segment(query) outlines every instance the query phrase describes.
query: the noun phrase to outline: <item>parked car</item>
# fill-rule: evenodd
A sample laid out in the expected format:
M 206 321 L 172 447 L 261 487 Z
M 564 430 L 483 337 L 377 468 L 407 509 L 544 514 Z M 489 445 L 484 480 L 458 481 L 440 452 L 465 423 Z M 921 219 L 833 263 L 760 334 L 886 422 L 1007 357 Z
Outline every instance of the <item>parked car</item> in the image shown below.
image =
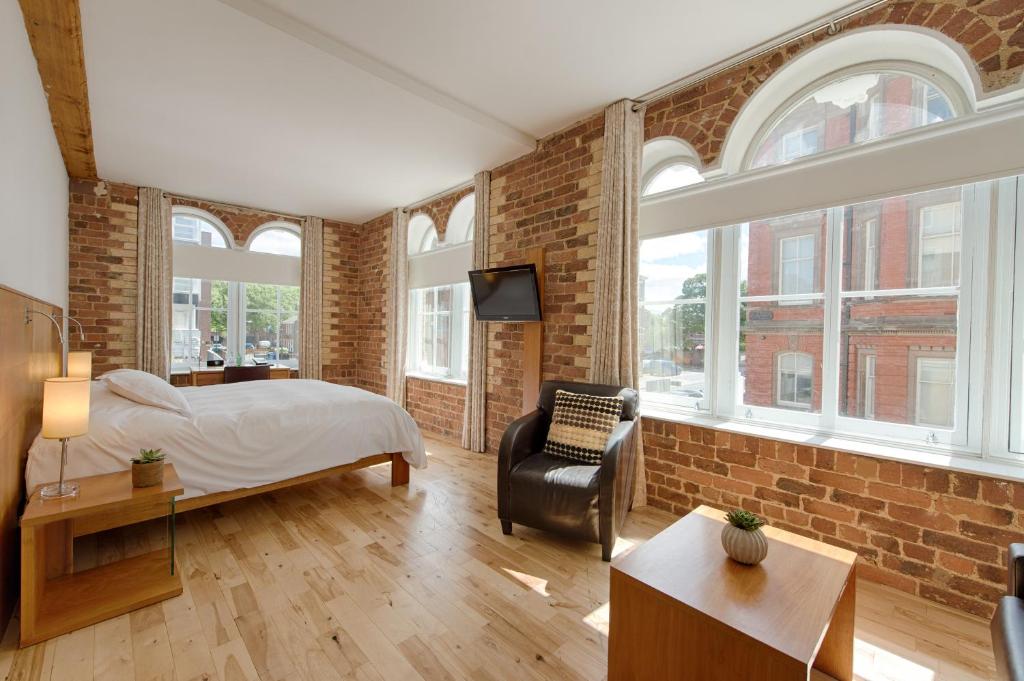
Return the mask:
M 642 361 L 642 372 L 644 375 L 664 377 L 677 375 L 683 372 L 683 368 L 670 360 L 651 359 Z

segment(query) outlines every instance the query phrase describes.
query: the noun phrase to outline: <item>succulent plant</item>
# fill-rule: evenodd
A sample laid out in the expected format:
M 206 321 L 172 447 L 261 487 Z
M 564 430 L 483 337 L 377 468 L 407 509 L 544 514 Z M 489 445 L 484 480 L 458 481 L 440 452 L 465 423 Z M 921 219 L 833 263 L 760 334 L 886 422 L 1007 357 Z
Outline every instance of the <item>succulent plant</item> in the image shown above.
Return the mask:
M 766 524 L 766 521 L 762 518 L 749 511 L 737 509 L 726 513 L 726 519 L 730 524 L 739 529 L 747 531 L 754 531 L 759 529 Z
M 165 456 L 161 449 L 140 449 L 139 455 L 131 460 L 133 464 L 147 464 L 164 460 Z

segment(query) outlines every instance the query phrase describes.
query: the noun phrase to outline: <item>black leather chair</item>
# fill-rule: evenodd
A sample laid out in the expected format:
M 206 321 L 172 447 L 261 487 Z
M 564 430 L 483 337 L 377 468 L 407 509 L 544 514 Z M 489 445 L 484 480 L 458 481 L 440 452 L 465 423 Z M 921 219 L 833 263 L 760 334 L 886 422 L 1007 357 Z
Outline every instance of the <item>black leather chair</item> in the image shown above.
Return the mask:
M 632 440 L 639 399 L 636 391 L 616 386 L 547 381 L 542 386 L 536 410 L 512 422 L 504 433 L 499 450 L 498 473 L 498 514 L 504 534 L 510 534 L 515 523 L 601 544 L 603 560 L 609 561 L 614 543 L 631 505 L 635 473 L 635 458 Z M 620 422 L 610 436 L 600 465 L 584 465 L 565 458 L 542 454 L 551 422 L 556 389 L 601 396 L 623 396 L 624 402 Z
M 229 383 L 260 380 L 268 380 L 270 376 L 270 369 L 269 365 L 258 365 L 254 366 L 224 366 L 224 383 Z
M 1024 681 L 1024 542 L 1009 545 L 1007 590 L 1008 594 L 1000 599 L 990 627 L 996 665 L 1000 681 Z

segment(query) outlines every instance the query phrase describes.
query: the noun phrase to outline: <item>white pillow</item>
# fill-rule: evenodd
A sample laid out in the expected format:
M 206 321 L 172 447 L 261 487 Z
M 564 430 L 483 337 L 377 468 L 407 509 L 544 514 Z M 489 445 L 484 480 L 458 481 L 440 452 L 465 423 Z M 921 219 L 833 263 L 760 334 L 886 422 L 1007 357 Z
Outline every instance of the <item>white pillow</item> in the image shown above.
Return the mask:
M 112 392 L 137 403 L 172 411 L 188 418 L 192 416 L 191 407 L 180 391 L 155 375 L 143 371 L 128 369 L 119 369 L 104 374 L 100 379 Z

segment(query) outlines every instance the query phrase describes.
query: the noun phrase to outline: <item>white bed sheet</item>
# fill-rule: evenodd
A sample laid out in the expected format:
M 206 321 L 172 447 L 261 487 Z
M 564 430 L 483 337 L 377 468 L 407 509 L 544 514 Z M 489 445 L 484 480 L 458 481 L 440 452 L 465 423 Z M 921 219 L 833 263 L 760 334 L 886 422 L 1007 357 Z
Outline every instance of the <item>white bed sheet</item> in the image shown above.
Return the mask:
M 389 399 L 360 389 L 313 380 L 290 379 L 247 382 L 181 389 L 194 411 L 191 419 L 159 408 L 138 404 L 113 393 L 100 380 L 92 383 L 89 434 L 70 440 L 66 479 L 125 470 L 140 448 L 163 448 L 169 462 L 174 464 L 184 488 L 183 498 L 262 485 L 348 463 L 379 453 L 400 452 L 413 467 L 424 468 L 427 461 L 422 437 L 410 414 Z M 27 490 L 59 478 L 60 441 L 37 437 L 30 449 L 26 469 Z

